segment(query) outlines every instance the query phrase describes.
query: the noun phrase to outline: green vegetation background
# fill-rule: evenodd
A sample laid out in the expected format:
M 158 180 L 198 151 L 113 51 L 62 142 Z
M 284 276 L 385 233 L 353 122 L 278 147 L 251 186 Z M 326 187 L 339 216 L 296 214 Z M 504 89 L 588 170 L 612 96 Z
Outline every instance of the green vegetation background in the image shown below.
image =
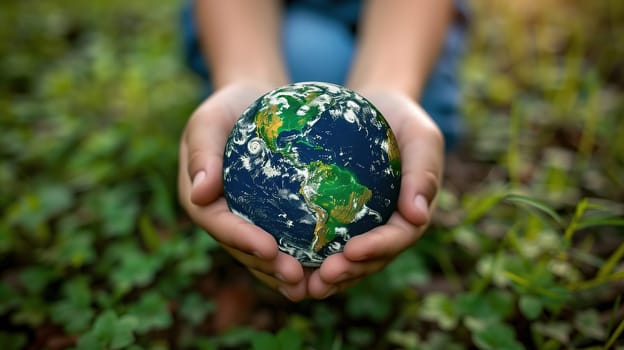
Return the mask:
M 624 311 L 621 298 L 624 291 L 624 5 L 622 1 L 525 1 L 475 0 L 469 52 L 462 68 L 466 123 L 470 130 L 460 152 L 449 157 L 445 185 L 438 201 L 439 210 L 428 234 L 386 269 L 343 294 L 330 299 L 293 305 L 256 283 L 205 234 L 192 225 L 176 203 L 177 140 L 187 118 L 200 99 L 202 86 L 183 66 L 177 29 L 181 1 L 23 1 L 0 2 L 0 349 L 187 349 L 243 348 L 266 349 L 589 349 L 624 348 Z

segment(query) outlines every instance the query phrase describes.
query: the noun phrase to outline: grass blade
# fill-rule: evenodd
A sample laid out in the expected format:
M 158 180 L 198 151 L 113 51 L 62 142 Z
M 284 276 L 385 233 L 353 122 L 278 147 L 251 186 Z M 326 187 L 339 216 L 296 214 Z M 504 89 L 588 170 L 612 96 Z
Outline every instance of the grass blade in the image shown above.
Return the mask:
M 621 301 L 622 296 L 620 294 L 616 299 L 614 304 L 613 307 L 609 322 L 607 326 L 607 332 L 611 332 L 612 328 L 613 327 L 620 307 Z
M 610 274 L 615 268 L 618 263 L 624 255 L 624 241 L 611 255 L 605 262 L 600 269 L 597 275 L 598 278 L 603 278 Z
M 578 223 L 576 229 L 578 230 L 587 228 L 591 227 L 602 226 L 624 226 L 624 218 L 618 217 L 608 217 L 604 218 L 596 218 L 584 220 Z
M 572 290 L 584 290 L 596 287 L 606 283 L 624 280 L 624 271 L 616 271 L 610 275 L 602 277 L 597 277 L 590 280 L 583 281 L 571 284 L 567 286 L 567 289 Z
M 565 241 L 570 242 L 574 233 L 577 229 L 579 223 L 584 213 L 588 206 L 589 202 L 585 197 L 577 205 L 574 215 L 566 229 L 564 235 Z
M 520 204 L 532 209 L 536 209 L 537 211 L 547 215 L 548 216 L 561 226 L 563 226 L 563 220 L 550 206 L 545 203 L 530 197 L 516 194 L 508 194 L 503 197 L 502 201 L 510 202 L 514 204 Z
M 478 199 L 474 199 L 466 205 L 467 209 L 466 223 L 470 224 L 475 222 L 484 215 L 502 199 L 505 195 L 498 192 L 490 194 Z
M 617 327 L 605 345 L 603 349 L 609 349 L 618 340 L 620 335 L 624 332 L 624 319 L 622 319 Z

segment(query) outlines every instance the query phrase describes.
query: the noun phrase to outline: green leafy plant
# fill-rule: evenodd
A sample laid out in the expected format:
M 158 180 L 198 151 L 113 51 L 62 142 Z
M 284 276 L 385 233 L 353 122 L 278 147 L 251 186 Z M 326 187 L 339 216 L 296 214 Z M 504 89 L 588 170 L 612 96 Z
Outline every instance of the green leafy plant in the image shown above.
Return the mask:
M 372 349 L 623 349 L 624 325 L 621 293 L 624 276 L 624 155 L 624 75 L 621 68 L 624 46 L 619 44 L 624 27 L 624 1 L 533 2 L 481 0 L 471 2 L 470 39 L 461 71 L 467 134 L 459 150 L 447 162 L 445 183 L 437 198 L 437 211 L 426 235 L 383 270 L 331 299 L 292 304 L 259 284 L 207 235 L 192 224 L 176 203 L 177 141 L 188 117 L 199 102 L 204 86 L 183 67 L 176 25 L 183 2 L 120 1 L 99 2 L 12 1 L 0 4 L 0 211 L 0 349 L 8 349 Z

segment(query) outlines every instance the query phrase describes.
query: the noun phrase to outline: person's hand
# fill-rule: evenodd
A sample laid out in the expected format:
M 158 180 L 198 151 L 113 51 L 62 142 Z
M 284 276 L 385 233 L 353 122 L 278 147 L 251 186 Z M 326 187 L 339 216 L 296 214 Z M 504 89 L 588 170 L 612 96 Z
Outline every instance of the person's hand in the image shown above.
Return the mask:
M 388 121 L 395 134 L 401 155 L 402 167 L 402 177 L 397 209 L 392 215 L 387 223 L 363 234 L 351 238 L 346 244 L 343 252 L 329 256 L 318 269 L 314 270 L 308 277 L 308 296 L 315 298 L 325 298 L 350 286 L 365 277 L 382 269 L 398 255 L 419 239 L 429 222 L 432 212 L 432 202 L 440 184 L 444 158 L 444 144 L 441 132 L 424 110 L 407 96 L 397 92 L 376 90 L 371 92 L 358 91 L 377 107 Z
M 231 213 L 223 196 L 222 166 L 224 149 L 228 137 L 237 119 L 252 102 L 266 92 L 255 84 L 238 85 L 229 85 L 218 90 L 199 106 L 189 120 L 181 139 L 179 159 L 178 189 L 180 202 L 193 221 L 215 238 L 227 252 L 244 265 L 260 280 L 271 288 L 278 290 L 291 300 L 297 301 L 306 297 L 306 281 L 301 264 L 294 258 L 279 251 L 276 241 L 269 233 Z

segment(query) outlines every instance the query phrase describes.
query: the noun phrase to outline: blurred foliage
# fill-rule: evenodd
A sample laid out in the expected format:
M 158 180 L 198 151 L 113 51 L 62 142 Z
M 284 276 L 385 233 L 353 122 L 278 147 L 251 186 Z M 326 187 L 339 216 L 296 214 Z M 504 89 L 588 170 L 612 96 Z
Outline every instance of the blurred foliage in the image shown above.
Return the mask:
M 459 154 L 449 157 L 446 185 L 438 197 L 438 212 L 428 234 L 387 268 L 334 298 L 293 305 L 256 283 L 206 235 L 191 224 L 176 204 L 177 141 L 186 119 L 201 98 L 201 84 L 183 67 L 178 38 L 179 2 L 123 1 L 68 2 L 23 0 L 0 3 L 0 251 L 0 349 L 155 349 L 172 348 L 335 349 L 386 348 L 417 349 L 623 349 L 624 313 L 621 297 L 624 293 L 624 68 L 624 4 L 620 1 L 522 1 L 476 0 L 471 3 L 473 12 L 469 49 L 462 69 L 468 134 Z

